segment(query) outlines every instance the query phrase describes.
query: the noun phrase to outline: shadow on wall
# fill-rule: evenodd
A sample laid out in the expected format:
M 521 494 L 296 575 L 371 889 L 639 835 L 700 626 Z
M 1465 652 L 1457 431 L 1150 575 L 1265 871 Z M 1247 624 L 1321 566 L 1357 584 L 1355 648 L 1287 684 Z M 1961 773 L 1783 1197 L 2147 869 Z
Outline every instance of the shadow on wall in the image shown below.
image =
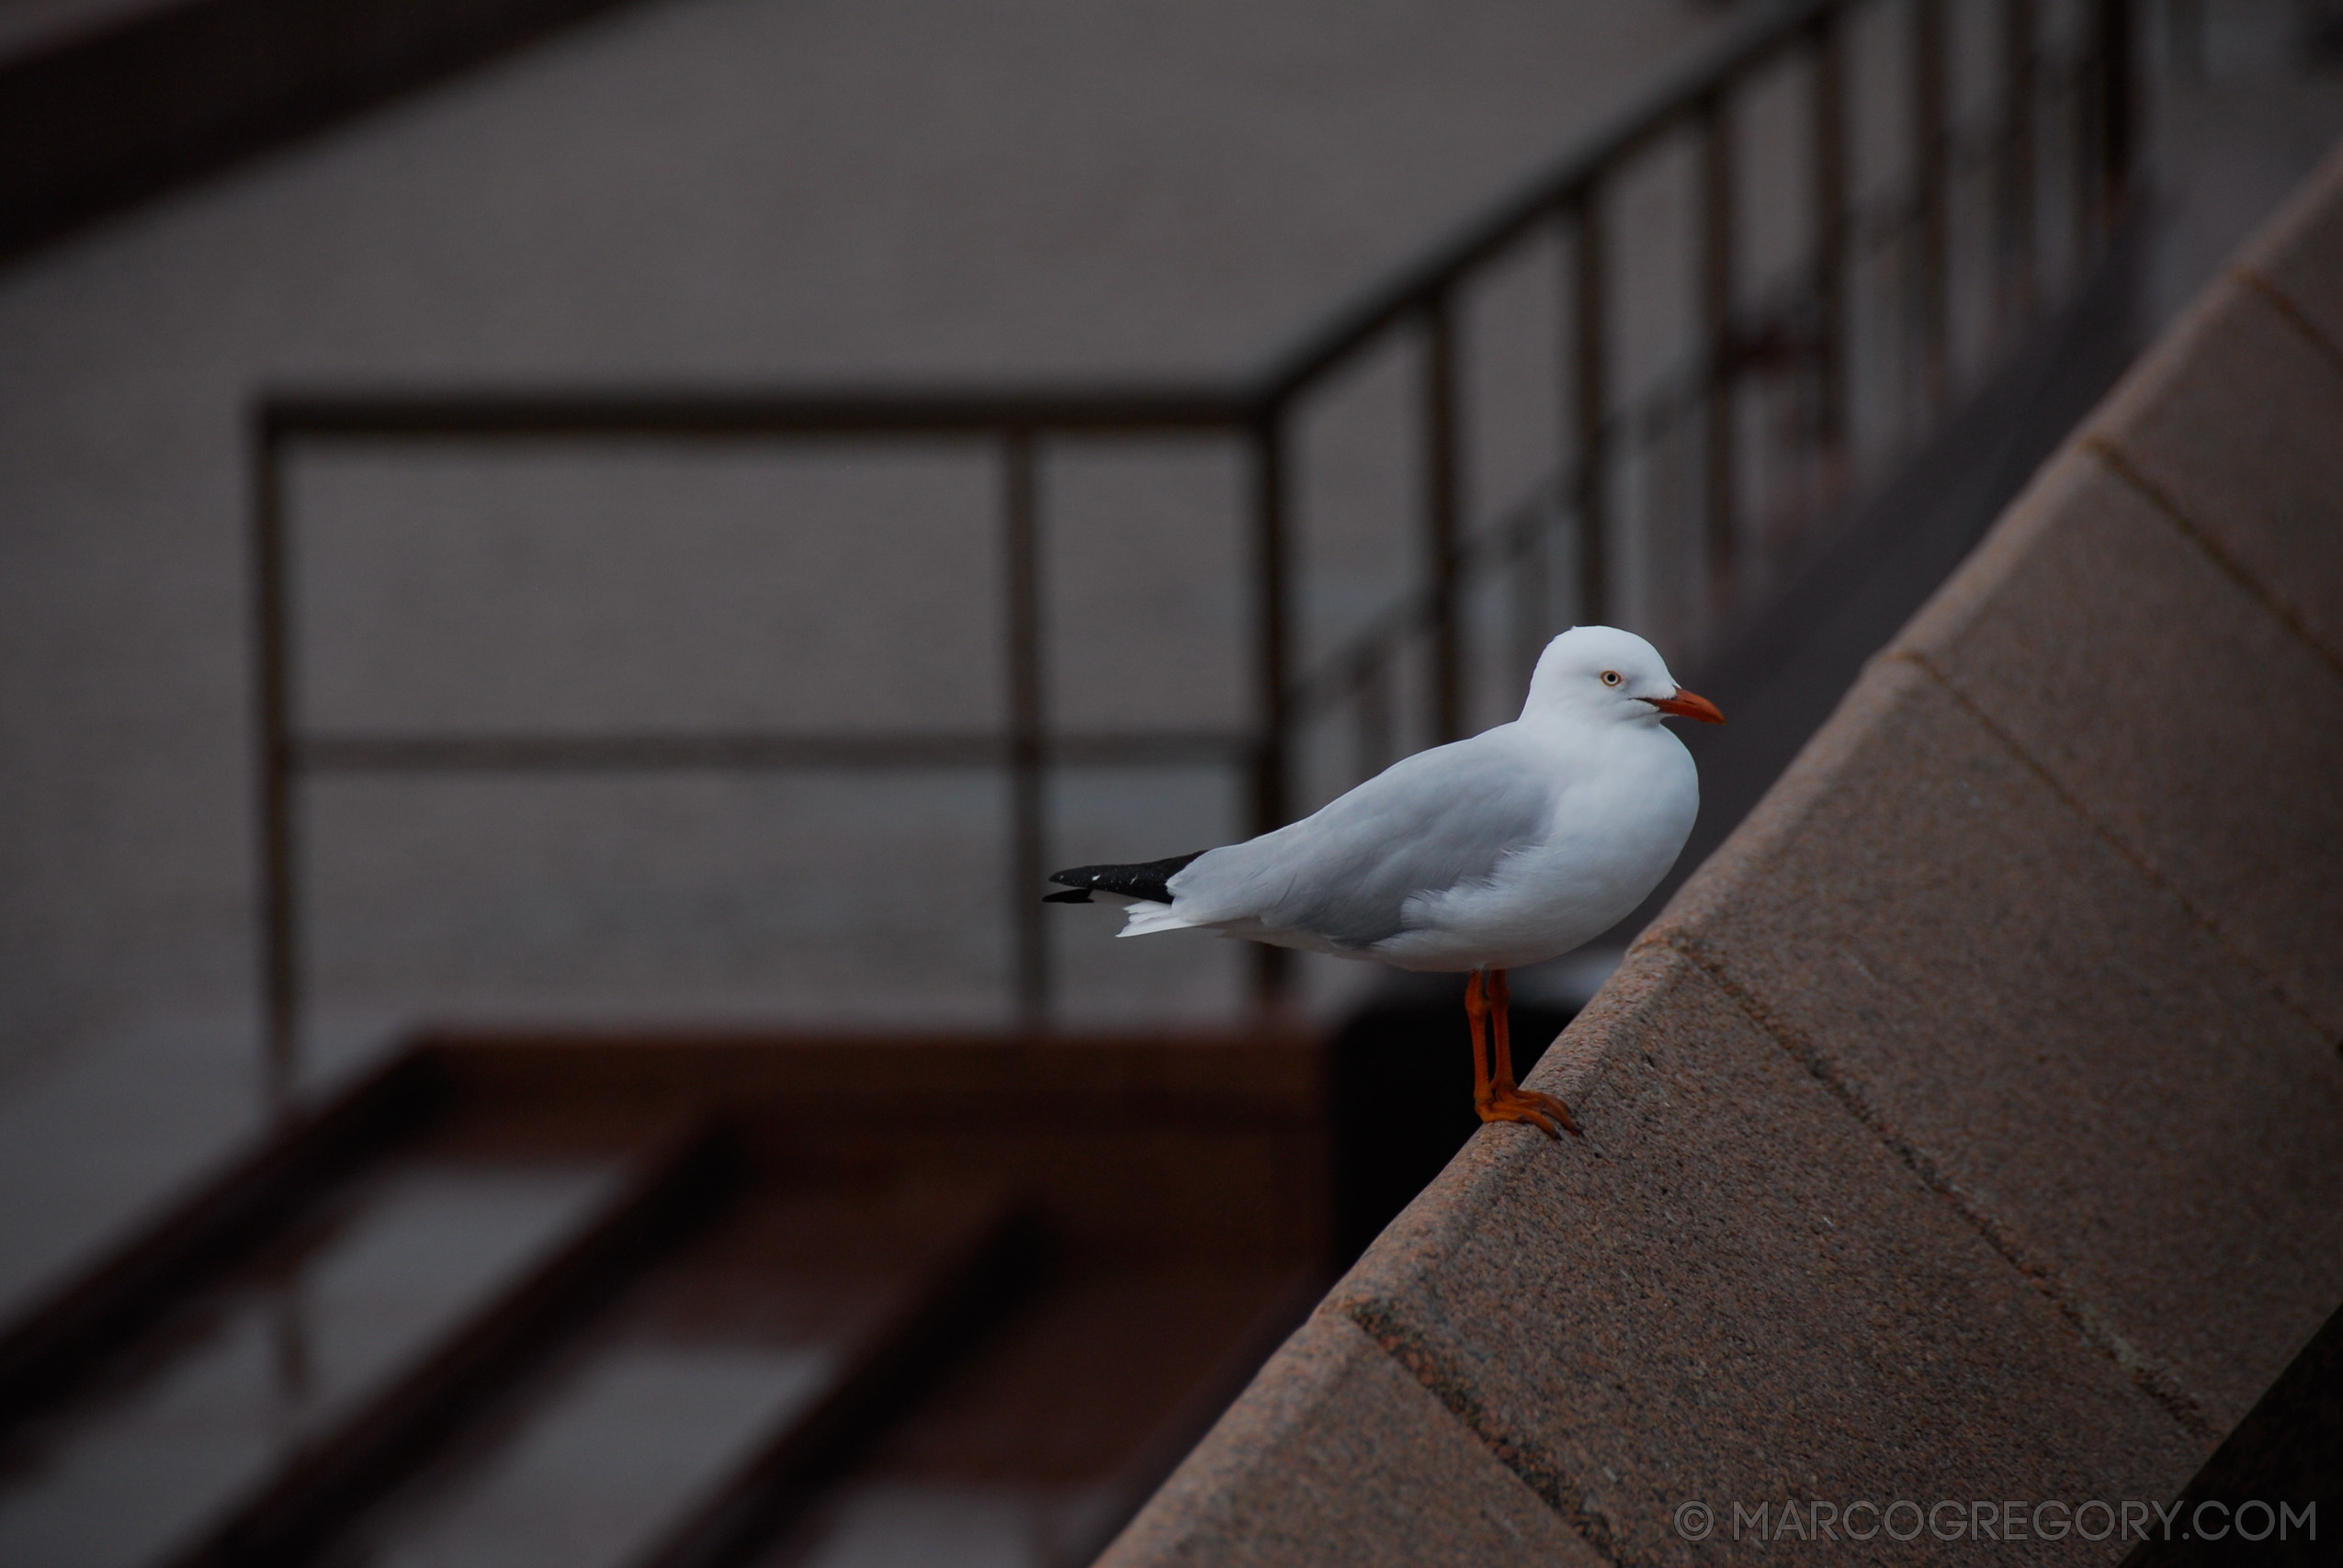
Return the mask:
M 1330 1047 L 1331 1138 L 1334 1168 L 1333 1262 L 1346 1269 L 1438 1174 L 1481 1126 L 1472 1100 L 1470 1037 L 1466 1013 L 1454 996 L 1436 1001 L 1411 997 L 1364 1010 L 1348 1023 Z M 1575 1013 L 1556 1007 L 1517 1003 L 1512 1010 L 1513 1066 L 1517 1078 L 1525 1077 Z

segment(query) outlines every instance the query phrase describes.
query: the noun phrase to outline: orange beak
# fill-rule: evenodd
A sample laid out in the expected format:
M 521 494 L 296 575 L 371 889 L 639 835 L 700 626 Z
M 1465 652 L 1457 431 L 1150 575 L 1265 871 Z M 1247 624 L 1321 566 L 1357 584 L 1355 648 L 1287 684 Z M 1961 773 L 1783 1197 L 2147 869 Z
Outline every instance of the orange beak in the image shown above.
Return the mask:
M 1726 721 L 1719 709 L 1705 698 L 1679 688 L 1672 696 L 1665 699 L 1643 699 L 1664 714 L 1688 717 L 1705 723 L 1723 725 Z

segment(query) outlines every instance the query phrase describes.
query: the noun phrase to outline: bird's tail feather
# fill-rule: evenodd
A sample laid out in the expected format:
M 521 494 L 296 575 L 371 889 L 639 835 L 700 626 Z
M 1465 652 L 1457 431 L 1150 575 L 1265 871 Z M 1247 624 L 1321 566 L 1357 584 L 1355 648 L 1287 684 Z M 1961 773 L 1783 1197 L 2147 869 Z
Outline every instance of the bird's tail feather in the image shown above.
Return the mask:
M 1116 934 L 1123 938 L 1160 931 L 1192 928 L 1195 923 L 1176 915 L 1172 904 L 1142 900 L 1127 906 L 1126 926 Z

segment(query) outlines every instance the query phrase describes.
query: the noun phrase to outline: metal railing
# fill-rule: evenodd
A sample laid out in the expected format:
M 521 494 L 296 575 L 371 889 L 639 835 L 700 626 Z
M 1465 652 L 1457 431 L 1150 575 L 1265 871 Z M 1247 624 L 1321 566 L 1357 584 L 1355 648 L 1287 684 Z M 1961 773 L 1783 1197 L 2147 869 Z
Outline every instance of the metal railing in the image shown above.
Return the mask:
M 2131 175 L 2134 111 L 2131 9 L 2121 0 L 1956 7 L 1964 28 L 1988 16 L 1996 39 L 1955 39 L 1943 0 L 1798 0 L 1755 14 L 1560 164 L 1241 384 L 1012 391 L 700 393 L 643 389 L 543 393 L 266 394 L 254 413 L 254 543 L 266 1024 L 272 1083 L 290 1084 L 303 1014 L 300 781 L 319 773 L 917 767 L 1003 770 L 1009 780 L 1007 920 L 1015 933 L 1013 994 L 1029 1022 L 1047 1021 L 1054 986 L 1037 890 L 1047 869 L 1047 777 L 1079 763 L 1217 761 L 1246 770 L 1254 831 L 1289 819 L 1309 760 L 1335 788 L 1349 779 L 1323 758 L 1337 721 L 1349 719 L 1352 776 L 1374 771 L 1403 746 L 1455 738 L 1466 725 L 1471 595 L 1496 582 L 1509 591 L 1506 671 L 1515 689 L 1545 636 L 1572 621 L 1617 620 L 1694 651 L 1749 610 L 1813 536 L 1939 422 L 2036 318 L 2088 281 Z M 286 460 L 306 444 L 634 440 L 983 444 L 999 469 L 1006 725 L 967 733 L 359 736 L 302 733 L 292 704 L 298 649 L 287 577 Z M 1246 454 L 1251 556 L 1251 725 L 1226 732 L 1059 733 L 1046 712 L 1038 475 L 1054 442 L 1169 434 L 1228 440 Z M 1350 368 L 1388 348 L 1414 359 L 1419 581 L 1306 670 L 1295 660 L 1296 413 Z M 1476 519 L 1467 493 L 1477 411 L 1466 395 L 1468 299 L 1494 269 L 1542 258 L 1553 287 L 1553 457 L 1543 479 Z M 1622 190 L 1666 175 L 1671 160 L 1691 190 L 1691 344 L 1661 371 L 1633 378 L 1623 365 Z M 1800 254 L 1759 277 L 1743 242 L 1752 191 L 1805 209 Z M 1767 93 L 1799 102 L 1786 194 L 1752 171 L 1760 145 L 1743 124 Z M 1885 62 L 1899 72 L 1902 154 L 1883 175 L 1860 166 L 1900 138 L 1858 121 Z M 1269 1002 L 1285 983 L 1281 952 L 1260 948 L 1257 992 Z

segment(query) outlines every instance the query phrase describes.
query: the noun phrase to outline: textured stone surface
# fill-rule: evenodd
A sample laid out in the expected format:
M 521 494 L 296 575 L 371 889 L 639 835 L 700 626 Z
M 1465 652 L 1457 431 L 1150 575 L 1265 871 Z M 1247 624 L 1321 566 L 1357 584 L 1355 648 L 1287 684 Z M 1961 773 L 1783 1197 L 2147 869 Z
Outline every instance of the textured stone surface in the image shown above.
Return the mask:
M 2202 1436 L 2234 1424 L 2343 1296 L 2343 1066 L 2327 1039 L 1918 664 L 1883 660 L 1733 841 L 1685 889 L 1654 933 L 1698 955 L 1762 1011 L 2026 1271 L 2034 1275 Z
M 1225 1417 L 1100 1560 L 1100 1568 L 1187 1562 L 1227 1564 L 1382 1564 L 1511 1563 L 1599 1568 L 1602 1560 L 1413 1379 L 1348 1321 L 1323 1310 L 1295 1335 Z
M 2232 276 L 2209 290 L 2082 430 L 2083 442 L 2108 450 L 2161 498 L 2247 585 L 2303 630 L 2330 662 L 2343 669 L 2343 364 L 2259 289 Z
M 1614 1562 L 1696 1562 L 1747 1552 L 1721 1539 L 1696 1550 L 1672 1525 L 1682 1504 L 1706 1502 L 1729 1531 L 1731 1504 L 1975 1497 L 2073 1497 L 2117 1485 L 2156 1495 L 2186 1479 L 2201 1450 L 1938 1195 L 1708 975 L 1683 954 L 1646 944 L 1532 1076 L 1538 1086 L 1569 1097 L 1590 1138 L 1555 1145 L 1520 1128 L 1488 1128 L 1336 1288 L 1329 1303 L 1364 1325 Z M 1933 1561 L 1952 1549 L 1923 1540 L 1890 1560 Z M 2046 1561 L 2095 1561 L 2071 1542 Z
M 1898 638 L 2054 781 L 2310 1013 L 2332 1039 L 2343 1039 L 2343 678 L 2142 493 L 2092 454 L 2071 452 L 2047 468 L 1956 580 Z
M 2337 149 L 2240 256 L 2238 265 L 2271 286 L 2338 355 L 2343 355 L 2343 149 Z

